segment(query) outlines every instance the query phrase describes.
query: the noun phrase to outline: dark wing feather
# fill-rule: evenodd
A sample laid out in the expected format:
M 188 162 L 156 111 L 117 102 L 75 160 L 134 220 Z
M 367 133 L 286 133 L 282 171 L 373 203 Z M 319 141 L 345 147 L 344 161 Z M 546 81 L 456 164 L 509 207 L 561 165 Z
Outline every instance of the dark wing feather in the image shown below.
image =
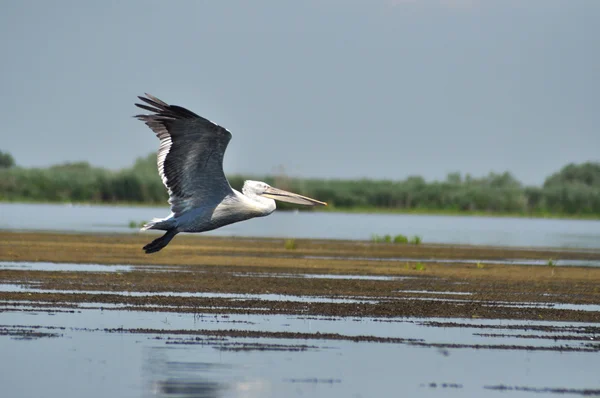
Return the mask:
M 222 164 L 225 151 L 231 138 L 231 133 L 226 129 L 182 107 L 175 105 L 170 105 L 146 93 L 147 98 L 137 97 L 147 104 L 135 103 L 138 107 L 154 113 L 149 115 L 135 115 L 138 119 L 144 121 L 147 126 L 151 128 L 160 140 L 157 162 L 158 170 L 162 180 L 169 193 L 173 212 L 177 214 L 189 208 L 205 203 L 215 204 L 232 191 L 224 173 Z

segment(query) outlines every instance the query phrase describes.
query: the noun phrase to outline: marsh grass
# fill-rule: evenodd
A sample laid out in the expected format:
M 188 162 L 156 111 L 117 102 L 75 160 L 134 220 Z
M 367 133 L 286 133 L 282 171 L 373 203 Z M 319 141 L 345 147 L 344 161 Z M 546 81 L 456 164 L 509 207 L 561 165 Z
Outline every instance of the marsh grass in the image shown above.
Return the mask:
M 426 270 L 426 268 L 424 264 L 420 262 L 418 262 L 415 264 L 405 263 L 405 264 L 404 268 L 407 270 L 411 270 L 422 271 Z
M 410 243 L 417 245 L 421 244 L 422 242 L 422 238 L 420 236 L 416 236 L 416 235 L 411 239 Z
M 416 235 L 409 239 L 406 235 L 400 234 L 395 235 L 392 239 L 392 236 L 388 234 L 384 235 L 373 234 L 371 237 L 371 241 L 375 243 L 383 243 L 406 244 L 411 244 L 418 245 L 422 243 L 422 238 Z
M 399 234 L 394 237 L 394 243 L 399 243 L 403 244 L 408 243 L 409 240 L 408 239 L 405 235 Z
M 147 222 L 143 221 L 140 221 L 130 220 L 128 224 L 129 228 L 130 228 L 134 229 L 143 227 L 143 225 Z
M 371 237 L 371 241 L 377 243 L 390 243 L 392 242 L 392 238 L 391 235 L 381 235 L 373 234 Z
M 420 262 L 419 262 L 415 264 L 413 269 L 415 269 L 417 271 L 424 271 L 426 269 L 424 264 Z
M 297 247 L 296 240 L 294 239 L 288 239 L 284 241 L 284 246 L 286 250 L 295 250 Z

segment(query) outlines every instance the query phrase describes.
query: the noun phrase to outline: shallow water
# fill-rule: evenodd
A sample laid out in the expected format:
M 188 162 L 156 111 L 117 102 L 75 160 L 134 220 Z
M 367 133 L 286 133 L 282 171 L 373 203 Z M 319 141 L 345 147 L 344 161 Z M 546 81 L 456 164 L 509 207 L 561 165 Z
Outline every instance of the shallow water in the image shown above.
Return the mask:
M 572 325 L 559 323 L 466 320 L 450 319 L 445 321 L 464 323 L 463 327 L 439 327 L 417 318 L 381 319 L 325 318 L 276 315 L 257 315 L 197 316 L 187 314 L 96 309 L 84 305 L 69 314 L 29 304 L 30 313 L 0 307 L 0 350 L 3 354 L 0 366 L 4 395 L 12 397 L 51 396 L 72 397 L 140 396 L 149 397 L 372 397 L 405 396 L 422 397 L 438 394 L 445 396 L 498 396 L 498 392 L 488 388 L 498 385 L 544 387 L 594 388 L 598 386 L 598 353 L 581 351 L 552 351 L 558 347 L 582 348 L 593 337 L 585 333 L 585 324 Z M 348 336 L 368 336 L 403 338 L 404 342 L 392 343 L 318 339 L 213 337 L 195 334 L 198 330 L 246 330 L 271 332 L 336 333 Z M 520 326 L 525 329 L 537 326 L 554 326 L 552 331 L 527 332 L 511 329 Z M 479 345 L 479 349 L 452 347 L 448 344 Z M 560 340 L 561 336 L 579 336 L 581 340 Z M 127 330 L 140 328 L 152 330 L 135 334 Z M 37 336 L 23 336 L 26 331 L 35 332 Z M 516 336 L 530 333 L 531 338 Z M 523 393 L 510 392 L 512 397 Z
M 0 292 L 19 292 L 21 300 L 0 301 L 0 379 L 3 397 L 119 397 L 123 396 L 162 397 L 418 397 L 440 396 L 463 397 L 532 396 L 532 392 L 513 388 L 528 389 L 549 396 L 566 388 L 571 395 L 600 395 L 600 330 L 597 323 L 549 322 L 535 319 L 522 321 L 447 318 L 263 315 L 282 301 L 329 303 L 334 310 L 348 303 L 360 305 L 384 301 L 393 305 L 405 301 L 419 305 L 452 302 L 462 305 L 526 308 L 549 308 L 600 313 L 600 305 L 551 303 L 553 295 L 547 293 L 548 303 L 474 300 L 467 287 L 461 292 L 422 290 L 410 290 L 411 285 L 399 283 L 383 297 L 344 296 L 340 297 L 202 292 L 141 292 L 92 290 L 93 286 L 84 285 L 88 290 L 56 290 L 25 280 L 0 283 Z M 100 294 L 143 297 L 156 296 L 215 298 L 230 300 L 229 310 L 243 310 L 244 314 L 225 314 L 223 307 L 191 307 L 160 304 L 162 300 L 149 300 L 138 306 L 130 304 L 50 302 L 52 296 L 33 303 L 26 293 Z M 43 271 L 43 278 L 61 278 L 61 272 L 106 273 L 191 271 L 185 267 L 172 267 L 1 261 L 0 270 L 21 271 Z M 375 285 L 427 276 L 406 277 L 280 273 L 265 273 L 268 278 L 331 278 L 333 287 L 339 279 L 366 280 Z M 257 277 L 260 273 L 233 272 L 238 278 Z M 252 309 L 245 300 L 261 300 Z M 198 308 L 210 308 L 204 314 Z
M 153 272 L 187 272 L 190 270 L 184 267 L 152 265 L 133 265 L 113 264 L 109 265 L 102 264 L 84 263 L 41 262 L 23 261 L 0 261 L 0 270 L 40 271 L 55 272 L 76 272 L 119 273 L 136 271 Z M 196 270 L 193 272 L 202 272 Z
M 369 275 L 346 275 L 324 274 L 302 274 L 280 273 L 270 273 L 266 274 L 245 272 L 246 273 L 231 273 L 235 276 L 246 277 L 258 277 L 281 278 L 298 278 L 321 279 L 344 280 L 362 280 L 383 281 L 402 280 L 416 278 L 409 276 L 391 276 Z
M 276 294 L 247 294 L 225 293 L 201 292 L 146 292 L 132 291 L 122 292 L 95 290 L 69 290 L 41 289 L 28 286 L 25 284 L 0 284 L 0 292 L 18 292 L 41 293 L 91 294 L 114 295 L 120 295 L 132 297 L 147 297 L 156 296 L 210 298 L 218 298 L 236 300 L 244 300 L 281 301 L 306 302 L 317 303 L 374 303 L 378 300 L 368 299 L 336 298 L 313 296 L 300 296 Z
M 63 263 L 41 262 L 27 262 L 5 261 L 0 261 L 0 270 L 10 270 L 49 271 L 53 272 L 57 271 L 76 272 L 129 272 L 135 267 L 128 265 L 114 265 L 92 264 Z
M 100 273 L 141 271 L 146 272 L 192 272 L 188 267 L 149 265 L 124 265 L 116 264 L 110 265 L 83 263 L 40 262 L 24 261 L 0 261 L 0 270 L 40 271 L 55 272 L 100 272 Z M 336 279 L 387 281 L 409 279 L 415 277 L 405 276 L 354 275 L 316 274 L 269 273 L 267 274 L 260 273 L 242 272 L 232 273 L 234 276 L 247 277 L 309 278 L 337 280 Z M 193 272 L 199 273 L 204 271 L 194 269 Z
M 536 259 L 515 259 L 509 258 L 500 260 L 480 259 L 447 259 L 431 258 L 393 257 L 363 257 L 355 256 L 351 257 L 347 256 L 303 256 L 301 257 L 309 259 L 340 260 L 363 260 L 367 261 L 418 262 L 426 263 L 455 264 L 463 263 L 470 264 L 503 264 L 526 265 L 537 265 L 548 266 L 548 260 Z M 600 260 L 557 259 L 559 260 L 552 260 L 554 266 L 569 266 L 600 267 Z
M 277 211 L 268 217 L 249 220 L 204 233 L 208 235 L 225 236 L 296 238 L 350 239 L 369 240 L 372 234 L 385 235 L 403 234 L 410 236 L 418 235 L 428 243 L 476 244 L 515 246 L 600 248 L 600 220 L 569 220 L 498 217 L 438 216 L 426 215 L 378 214 L 355 214 L 312 212 L 287 212 Z M 101 206 L 79 205 L 0 203 L 0 229 L 17 230 L 42 230 L 108 232 L 130 232 L 138 230 L 127 227 L 131 221 L 138 222 L 169 215 L 168 207 Z
M 551 308 L 569 310 L 600 312 L 600 305 L 588 304 L 582 304 L 502 301 L 495 301 L 491 304 L 485 301 L 466 298 L 461 300 L 460 296 L 471 296 L 471 292 L 458 292 L 403 290 L 395 290 L 399 293 L 418 294 L 420 297 L 382 297 L 378 298 L 353 296 L 347 297 L 301 296 L 277 294 L 247 294 L 203 292 L 151 292 L 127 291 L 79 290 L 38 289 L 35 283 L 21 282 L 23 283 L 8 283 L 0 284 L 0 292 L 8 293 L 19 292 L 37 293 L 88 294 L 135 297 L 186 297 L 226 299 L 234 301 L 253 300 L 265 301 L 267 307 L 269 302 L 330 303 L 330 304 L 365 303 L 375 304 L 381 301 L 408 300 L 453 302 L 458 303 L 479 303 L 483 306 L 506 306 L 524 308 Z M 428 297 L 422 297 L 427 295 L 438 296 L 449 296 L 444 298 Z M 387 279 L 374 279 L 378 281 Z

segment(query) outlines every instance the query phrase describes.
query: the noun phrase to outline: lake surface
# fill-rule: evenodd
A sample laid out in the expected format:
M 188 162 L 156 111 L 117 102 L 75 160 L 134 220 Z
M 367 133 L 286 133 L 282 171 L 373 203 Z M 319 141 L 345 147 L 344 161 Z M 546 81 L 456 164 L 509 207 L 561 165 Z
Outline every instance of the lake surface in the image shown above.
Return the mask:
M 600 248 L 600 220 L 570 220 L 494 217 L 389 214 L 363 214 L 277 211 L 267 217 L 253 219 L 224 227 L 204 234 L 218 236 L 336 239 L 369 240 L 373 234 L 384 235 L 403 234 L 409 236 L 419 235 L 425 243 L 472 244 L 515 246 L 581 248 Z M 50 204 L 26 204 L 0 203 L 0 230 L 43 230 L 93 232 L 132 232 L 138 229 L 129 227 L 130 221 L 139 222 L 167 216 L 170 212 L 168 207 L 105 206 Z
M 0 302 L 0 379 L 3 393 L 8 397 L 196 397 L 278 397 L 426 397 L 430 396 L 459 397 L 467 396 L 498 397 L 502 388 L 572 389 L 576 395 L 598 394 L 598 352 L 584 348 L 595 339 L 586 329 L 596 324 L 534 321 L 523 321 L 446 318 L 445 322 L 460 322 L 462 327 L 444 327 L 420 318 L 371 318 L 276 315 L 195 314 L 174 312 L 122 310 L 118 305 L 82 303 L 77 306 L 20 301 Z M 404 339 L 396 342 L 379 342 L 310 338 L 254 338 L 210 335 L 200 331 L 233 331 L 320 333 Z M 531 392 L 512 392 L 508 396 L 531 396 Z M 527 330 L 538 327 L 550 329 L 533 332 Z M 544 395 L 562 395 L 551 391 Z
M 454 302 L 457 307 L 488 308 L 517 308 L 517 312 L 554 310 L 566 314 L 569 310 L 588 315 L 600 313 L 599 303 L 576 302 L 586 295 L 573 289 L 573 302 L 524 301 L 519 294 L 491 301 L 476 297 L 469 289 L 416 290 L 414 281 L 426 275 L 403 276 L 307 273 L 257 272 L 222 269 L 219 273 L 231 272 L 238 278 L 272 278 L 284 283 L 307 278 L 330 279 L 324 294 L 262 291 L 247 293 L 194 286 L 192 291 L 181 291 L 174 282 L 172 291 L 136 288 L 134 284 L 105 283 L 103 278 L 146 273 L 140 282 L 159 272 L 204 280 L 207 269 L 196 267 L 121 264 L 111 265 L 13 261 L 0 260 L 0 324 L 0 380 L 2 396 L 20 398 L 48 396 L 53 397 L 243 398 L 318 397 L 502 397 L 577 396 L 600 395 L 598 323 L 550 321 L 535 315 L 527 319 L 481 319 L 477 315 L 428 318 L 413 316 L 384 317 L 343 315 L 342 306 L 365 307 L 384 301 L 399 305 L 409 302 L 417 306 Z M 271 216 L 231 226 L 210 234 L 249 236 L 282 236 L 316 238 L 368 239 L 371 233 L 421 234 L 427 241 L 524 245 L 597 247 L 599 222 L 460 217 L 278 212 Z M 6 229 L 120 232 L 133 231 L 126 224 L 165 214 L 164 209 L 127 207 L 39 205 L 0 205 L 0 227 Z M 391 282 L 385 295 L 339 295 L 334 287 L 343 280 L 368 281 L 369 292 Z M 47 282 L 65 280 L 65 272 L 80 273 L 63 290 Z M 310 314 L 303 309 L 316 303 L 332 310 L 330 315 Z M 280 307 L 285 302 L 299 305 L 291 314 L 262 312 Z M 181 298 L 208 299 L 186 303 Z M 71 301 L 75 295 L 88 297 Z M 8 277 L 17 270 L 21 275 Z

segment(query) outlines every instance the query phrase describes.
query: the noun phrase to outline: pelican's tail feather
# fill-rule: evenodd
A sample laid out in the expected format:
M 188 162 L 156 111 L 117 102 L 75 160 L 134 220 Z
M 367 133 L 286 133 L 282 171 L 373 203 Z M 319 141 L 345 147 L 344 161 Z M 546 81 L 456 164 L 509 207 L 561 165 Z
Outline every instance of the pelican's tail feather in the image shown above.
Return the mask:
M 146 254 L 154 253 L 159 251 L 169 244 L 170 242 L 175 236 L 178 232 L 174 229 L 167 231 L 164 235 L 154 240 L 143 247 Z
M 150 221 L 142 226 L 140 230 L 142 231 L 149 230 L 169 230 L 176 227 L 176 223 L 175 219 L 170 216 L 166 218 L 155 218 Z

